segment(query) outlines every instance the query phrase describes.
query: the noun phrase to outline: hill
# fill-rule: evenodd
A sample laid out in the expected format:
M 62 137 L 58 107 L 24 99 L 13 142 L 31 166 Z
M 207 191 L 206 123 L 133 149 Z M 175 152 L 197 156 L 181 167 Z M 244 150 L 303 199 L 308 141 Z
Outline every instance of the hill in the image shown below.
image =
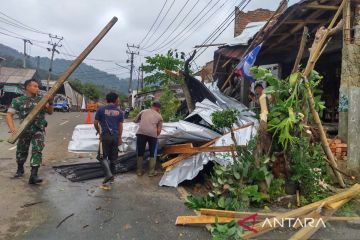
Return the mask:
M 102 92 L 106 92 L 111 90 L 116 91 L 122 94 L 128 94 L 128 78 L 124 79 L 119 79 L 116 75 L 107 73 L 107 72 L 98 69 L 83 62 L 74 72 L 70 77 L 69 80 L 74 79 L 79 79 L 83 83 L 91 83 L 96 85 L 101 88 Z M 12 67 L 22 67 L 23 63 L 23 54 L 12 48 L 2 44 L 0 44 L 0 57 L 7 59 L 2 64 L 3 66 Z M 53 75 L 52 79 L 57 79 L 58 76 L 61 75 L 72 62 L 72 61 L 60 58 L 56 58 L 53 62 L 53 67 L 52 71 Z M 48 73 L 48 69 L 50 65 L 50 59 L 47 57 L 41 57 L 40 61 L 38 74 L 41 79 L 47 79 Z M 30 56 L 27 60 L 27 66 L 30 68 L 36 68 L 37 62 L 36 57 Z M 137 86 L 137 80 L 133 81 L 133 86 Z

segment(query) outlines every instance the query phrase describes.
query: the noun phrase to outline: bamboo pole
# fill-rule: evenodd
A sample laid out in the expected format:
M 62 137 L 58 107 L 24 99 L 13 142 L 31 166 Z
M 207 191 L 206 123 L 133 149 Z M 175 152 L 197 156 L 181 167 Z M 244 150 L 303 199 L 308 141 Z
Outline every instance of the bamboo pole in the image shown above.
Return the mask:
M 350 0 L 346 0 L 346 6 L 344 7 L 343 18 L 344 19 L 343 32 L 344 43 L 347 45 L 351 43 L 351 2 Z
M 54 95 L 56 92 L 63 84 L 67 79 L 82 62 L 90 53 L 103 38 L 114 25 L 118 21 L 117 17 L 113 17 L 111 20 L 103 29 L 93 40 L 87 47 L 73 62 L 56 82 L 53 86 L 42 98 L 31 112 L 27 116 L 22 122 L 19 127 L 17 132 L 11 136 L 8 140 L 8 142 L 14 144 L 27 127 L 35 118 L 40 111 L 47 103 L 50 97 Z
M 293 67 L 292 73 L 294 73 L 298 71 L 299 67 L 299 65 L 303 56 L 303 55 L 307 41 L 307 37 L 308 33 L 309 30 L 307 26 L 305 26 L 303 32 L 301 41 L 297 56 Z
M 303 73 L 303 77 L 305 85 L 307 92 L 310 109 L 314 120 L 319 130 L 320 137 L 323 149 L 329 160 L 336 168 L 337 164 L 329 146 L 324 128 L 323 127 L 318 113 L 315 108 L 315 103 L 312 91 L 310 88 L 309 83 L 307 78 L 312 71 L 321 52 L 329 34 L 339 16 L 342 11 L 347 0 L 343 0 L 331 22 L 314 50 L 313 53 L 308 61 L 307 65 Z M 344 188 L 345 186 L 342 176 L 339 172 L 335 171 L 335 174 L 340 186 Z

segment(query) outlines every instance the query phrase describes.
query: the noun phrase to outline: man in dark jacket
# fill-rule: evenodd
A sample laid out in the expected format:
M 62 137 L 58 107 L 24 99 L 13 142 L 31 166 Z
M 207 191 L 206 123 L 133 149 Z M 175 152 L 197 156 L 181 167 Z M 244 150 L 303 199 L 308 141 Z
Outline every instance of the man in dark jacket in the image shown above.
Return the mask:
M 122 139 L 123 123 L 124 119 L 123 112 L 120 110 L 119 105 L 120 101 L 118 95 L 115 93 L 111 92 L 106 95 L 106 99 L 108 104 L 99 108 L 96 113 L 95 118 L 94 125 L 97 131 L 100 136 L 100 141 L 99 148 L 98 159 L 102 164 L 106 175 L 102 183 L 106 183 L 114 179 L 113 175 L 115 171 L 115 161 L 118 157 L 118 146 L 122 144 Z

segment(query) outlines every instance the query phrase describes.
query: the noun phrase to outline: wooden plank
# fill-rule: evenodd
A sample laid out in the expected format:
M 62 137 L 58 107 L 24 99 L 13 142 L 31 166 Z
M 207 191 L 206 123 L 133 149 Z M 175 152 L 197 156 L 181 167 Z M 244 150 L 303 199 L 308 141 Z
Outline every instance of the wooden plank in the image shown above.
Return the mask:
M 307 225 L 300 230 L 292 236 L 289 240 L 304 240 L 308 239 L 317 231 L 324 225 L 322 224 L 316 224 L 315 226 L 311 226 Z M 333 208 L 327 212 L 325 216 L 321 216 L 322 221 L 325 223 L 329 220 L 334 213 L 344 204 L 350 200 L 351 199 L 344 199 L 340 201 L 335 203 L 331 203 Z
M 173 165 L 190 157 L 195 154 L 182 154 L 177 157 L 162 164 L 162 167 L 165 168 L 166 168 Z M 230 134 L 230 132 L 229 132 L 227 133 L 226 133 L 222 136 L 214 139 L 203 145 L 200 147 L 207 147 L 213 144 L 219 139 L 224 136 L 228 134 Z M 233 130 L 233 131 L 237 131 L 237 130 L 249 127 L 254 125 L 254 123 L 249 123 L 240 127 Z
M 203 215 L 215 216 L 229 218 L 244 218 L 249 216 L 255 214 L 255 212 L 247 212 L 231 211 L 225 210 L 211 209 L 201 208 L 199 212 Z M 257 212 L 258 216 L 261 217 L 273 217 L 277 215 L 282 214 L 281 212 L 271 212 L 267 213 L 261 212 Z
M 338 10 L 338 7 L 336 6 L 329 5 L 313 4 L 308 4 L 304 6 L 305 8 L 312 9 L 330 10 L 334 11 Z
M 355 184 L 350 188 L 338 194 L 331 196 L 327 198 L 310 204 L 305 206 L 276 216 L 277 219 L 294 218 L 299 217 L 309 212 L 314 210 L 320 206 L 324 204 L 325 205 L 330 203 L 352 198 L 360 194 L 360 184 Z M 241 235 L 242 238 L 249 239 L 254 238 L 279 227 L 275 224 L 274 226 L 269 226 L 269 224 L 264 224 L 264 222 L 258 223 L 251 227 L 258 232 L 248 232 Z M 274 218 L 268 220 L 271 222 L 274 222 Z
M 176 225 L 186 225 L 205 224 L 214 224 L 215 222 L 215 216 L 208 216 L 204 215 L 206 216 L 178 216 L 176 220 Z M 236 219 L 233 218 L 219 217 L 218 217 L 218 223 L 228 223 Z
M 179 153 L 179 152 L 176 152 L 180 150 L 180 153 L 184 148 L 185 149 L 189 149 L 193 148 L 193 144 L 191 143 L 184 143 L 186 144 L 181 144 L 171 145 L 165 146 L 162 151 L 162 154 L 170 154 Z
M 114 25 L 118 20 L 115 16 L 111 20 L 103 29 L 93 40 L 87 47 L 72 63 L 60 77 L 55 83 L 51 89 L 46 93 L 34 108 L 21 123 L 16 133 L 9 138 L 7 142 L 14 144 L 16 141 L 24 131 L 28 125 L 32 122 L 40 111 L 47 103 L 50 97 L 54 95 L 63 84 L 68 78 L 82 62 L 91 52 L 109 31 Z
M 216 214 L 215 216 L 211 215 L 199 215 L 197 216 L 178 216 L 175 223 L 177 225 L 193 225 L 210 224 L 214 224 L 216 219 Z M 223 224 L 228 223 L 232 221 L 239 221 L 256 213 L 252 213 L 250 214 L 245 214 L 235 218 L 233 217 L 223 217 L 217 216 L 218 222 Z M 330 217 L 329 216 L 328 221 L 340 221 L 359 220 L 360 218 L 358 217 Z M 265 220 L 267 218 L 271 218 L 266 216 L 257 215 L 256 220 L 257 222 Z M 304 218 L 300 218 L 301 221 L 304 221 Z M 316 217 L 315 214 L 314 217 Z
M 204 147 L 195 147 L 191 148 L 184 146 L 185 147 L 174 148 L 171 153 L 176 154 L 174 153 L 181 154 L 195 154 L 203 152 L 230 152 L 235 150 L 234 146 L 222 146 Z M 244 147 L 246 146 L 242 146 L 240 147 Z

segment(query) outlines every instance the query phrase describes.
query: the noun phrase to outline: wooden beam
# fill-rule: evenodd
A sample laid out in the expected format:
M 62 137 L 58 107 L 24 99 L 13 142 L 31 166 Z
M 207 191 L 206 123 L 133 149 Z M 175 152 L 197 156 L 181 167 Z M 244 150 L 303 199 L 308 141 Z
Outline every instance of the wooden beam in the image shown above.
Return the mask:
M 14 144 L 16 141 L 24 131 L 32 122 L 40 111 L 47 103 L 50 97 L 54 95 L 67 79 L 90 53 L 109 31 L 114 25 L 118 20 L 115 16 L 111 20 L 103 29 L 93 40 L 87 47 L 72 63 L 60 77 L 55 83 L 51 89 L 46 93 L 34 108 L 21 123 L 16 133 L 9 138 L 7 142 Z
M 195 45 L 194 48 L 201 48 L 205 47 L 218 46 L 223 46 L 227 44 L 225 43 L 212 43 L 214 44 L 209 44 L 199 45 Z
M 168 145 L 163 148 L 162 153 L 163 154 L 168 154 L 177 153 L 177 151 L 184 149 L 186 149 L 193 148 L 193 144 L 191 143 L 186 143 L 184 144 Z
M 286 24 L 306 24 L 304 25 L 309 24 L 315 24 L 324 22 L 324 20 L 316 19 L 308 19 L 302 20 L 298 19 L 300 20 L 288 20 L 283 23 Z
M 162 167 L 165 168 L 166 168 L 173 165 L 190 157 L 195 154 L 182 154 L 177 157 L 162 164 Z M 200 146 L 203 147 L 207 147 L 213 144 L 222 137 L 228 134 L 230 134 L 230 132 L 227 132 L 222 136 L 214 139 L 203 145 Z M 237 130 L 249 127 L 254 125 L 254 123 L 249 123 L 240 127 L 233 130 L 233 131 L 237 131 Z
M 223 210 L 213 209 L 201 208 L 200 211 L 201 215 L 205 215 L 222 217 L 231 218 L 244 218 L 249 216 L 255 214 L 255 212 L 245 212 L 233 211 Z M 263 212 L 256 212 L 257 215 L 261 217 L 273 217 L 277 215 L 281 214 L 281 212 L 271 212 L 267 213 Z
M 360 184 L 355 184 L 350 188 L 346 190 L 341 193 L 331 196 L 327 198 L 310 204 L 305 206 L 276 216 L 277 219 L 294 218 L 299 217 L 312 211 L 318 208 L 319 206 L 324 205 L 331 203 L 340 201 L 344 199 L 349 199 L 355 197 L 360 194 Z M 279 226 L 275 225 L 270 227 L 269 224 L 264 224 L 264 222 L 258 223 L 251 227 L 258 232 L 248 232 L 241 235 L 240 237 L 247 239 L 254 238 L 279 227 Z M 274 222 L 274 218 L 268 220 L 271 222 Z
M 299 23 L 299 24 L 293 27 L 288 33 L 288 34 L 282 37 L 276 41 L 274 41 L 274 44 L 279 44 L 283 41 L 287 39 L 288 37 L 293 36 L 293 34 L 300 30 L 301 29 L 307 24 L 304 23 Z M 314 12 L 307 18 L 311 19 L 315 19 L 323 14 L 323 12 L 322 10 L 318 10 Z
M 315 233 L 324 225 L 320 224 L 317 224 L 314 226 L 306 225 L 289 239 L 290 240 L 304 240 L 308 239 Z M 333 204 L 333 208 L 327 212 L 325 216 L 321 216 L 322 221 L 325 223 L 330 220 L 330 219 L 335 212 L 344 204 L 350 200 L 351 199 L 344 199 L 338 202 L 334 203 Z
M 327 5 L 315 4 L 308 4 L 303 7 L 310 9 L 314 9 L 329 10 L 334 11 L 338 10 L 338 6 Z
M 257 213 L 253 212 L 255 213 L 250 213 L 242 215 L 238 217 L 224 217 L 212 215 L 189 216 L 178 216 L 175 223 L 177 225 L 193 225 L 214 224 L 216 221 L 216 216 L 219 224 L 225 224 L 235 220 L 236 221 L 238 221 L 255 214 L 257 214 L 256 218 L 256 222 L 263 221 L 267 219 L 267 218 L 271 218 L 271 216 L 259 215 L 261 213 Z M 330 217 L 326 220 L 331 221 L 353 221 L 360 220 L 360 217 Z M 300 220 L 305 221 L 305 217 L 299 217 Z M 310 216 L 308 217 L 312 216 L 316 219 L 317 215 L 308 215 Z

